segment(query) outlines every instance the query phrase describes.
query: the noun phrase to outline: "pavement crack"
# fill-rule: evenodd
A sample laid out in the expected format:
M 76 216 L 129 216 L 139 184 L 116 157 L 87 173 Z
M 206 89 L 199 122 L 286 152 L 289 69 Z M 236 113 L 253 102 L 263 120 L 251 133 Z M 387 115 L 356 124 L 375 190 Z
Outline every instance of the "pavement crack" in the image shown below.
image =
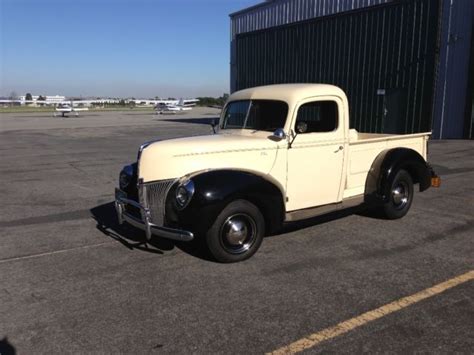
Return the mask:
M 26 218 L 0 222 L 0 228 L 14 227 L 18 227 L 28 225 L 32 225 L 50 223 L 87 219 L 91 218 L 91 213 L 89 209 L 85 209 L 83 210 L 79 210 L 48 215 L 35 217 Z
M 78 167 L 73 163 L 69 163 L 67 164 L 76 170 L 82 173 L 87 175 L 87 172 L 84 170 Z
M 85 249 L 102 246 L 105 245 L 115 243 L 112 241 L 106 241 L 108 242 L 103 242 L 95 244 L 87 245 L 82 246 L 78 247 L 64 249 L 41 253 L 35 254 L 30 254 L 21 256 L 13 257 L 2 259 L 0 259 L 0 264 L 15 261 L 34 258 L 51 255 L 69 252 L 70 251 Z

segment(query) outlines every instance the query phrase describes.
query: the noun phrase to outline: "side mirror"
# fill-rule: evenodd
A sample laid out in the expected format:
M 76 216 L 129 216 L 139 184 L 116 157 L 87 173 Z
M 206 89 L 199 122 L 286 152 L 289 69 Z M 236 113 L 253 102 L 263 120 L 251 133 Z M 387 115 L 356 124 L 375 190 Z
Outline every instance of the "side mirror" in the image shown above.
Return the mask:
M 286 138 L 287 136 L 283 128 L 279 128 L 274 131 L 272 136 L 277 139 L 280 140 L 282 140 Z

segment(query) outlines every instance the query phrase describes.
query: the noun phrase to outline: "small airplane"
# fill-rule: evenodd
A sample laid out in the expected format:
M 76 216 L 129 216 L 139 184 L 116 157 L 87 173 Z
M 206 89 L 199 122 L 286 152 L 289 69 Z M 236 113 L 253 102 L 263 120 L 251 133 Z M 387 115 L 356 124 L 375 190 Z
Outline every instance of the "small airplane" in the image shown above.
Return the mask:
M 178 101 L 178 105 L 180 101 L 182 105 L 183 106 L 188 107 L 192 107 L 196 106 L 196 105 L 199 101 L 199 99 L 181 99 Z
M 55 110 L 54 116 L 57 116 L 57 112 L 61 113 L 62 117 L 66 117 L 67 112 L 68 113 L 75 113 L 76 118 L 78 116 L 78 112 L 84 111 L 88 111 L 88 107 L 74 107 L 74 104 L 71 100 L 69 104 L 65 103 L 61 103 Z
M 181 112 L 188 111 L 192 110 L 192 108 L 195 104 L 195 102 L 194 102 L 190 104 L 184 102 L 186 101 L 182 99 L 180 99 L 177 104 L 172 104 L 163 102 L 159 102 L 154 108 L 157 114 L 171 113 L 174 114 Z

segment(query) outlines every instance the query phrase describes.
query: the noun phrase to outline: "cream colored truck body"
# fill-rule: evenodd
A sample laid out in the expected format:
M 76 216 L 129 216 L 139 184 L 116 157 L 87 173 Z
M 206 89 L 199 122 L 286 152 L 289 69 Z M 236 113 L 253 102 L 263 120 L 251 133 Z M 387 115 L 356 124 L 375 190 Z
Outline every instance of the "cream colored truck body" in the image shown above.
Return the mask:
M 218 169 L 231 169 L 248 171 L 263 177 L 278 186 L 285 199 L 286 220 L 298 219 L 292 212 L 310 209 L 320 206 L 345 206 L 339 202 L 358 201 L 363 197 L 368 174 L 375 159 L 380 153 L 388 149 L 402 147 L 411 149 L 417 152 L 426 160 L 428 139 L 431 132 L 402 135 L 360 133 L 349 128 L 349 108 L 345 93 L 336 86 L 321 84 L 284 84 L 252 88 L 237 92 L 230 96 L 228 102 L 244 100 L 277 100 L 287 102 L 289 110 L 283 129 L 287 137 L 278 141 L 270 132 L 256 131 L 244 129 L 222 129 L 217 134 L 153 142 L 142 149 L 138 163 L 138 179 L 143 183 L 182 178 L 207 170 Z M 339 123 L 335 131 L 322 133 L 308 133 L 295 135 L 295 122 L 299 107 L 306 103 L 316 101 L 333 101 L 337 103 Z M 338 208 L 329 207 L 327 211 Z

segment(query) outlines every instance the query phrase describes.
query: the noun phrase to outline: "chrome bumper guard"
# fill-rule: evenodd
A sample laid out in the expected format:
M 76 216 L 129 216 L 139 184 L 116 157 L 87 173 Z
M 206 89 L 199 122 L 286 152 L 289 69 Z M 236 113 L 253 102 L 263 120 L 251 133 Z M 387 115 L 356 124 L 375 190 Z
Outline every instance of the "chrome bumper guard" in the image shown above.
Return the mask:
M 147 240 L 151 240 L 152 234 L 161 237 L 178 241 L 190 241 L 194 239 L 193 233 L 184 230 L 174 229 L 156 225 L 151 222 L 151 215 L 150 210 L 133 200 L 126 198 L 126 194 L 119 189 L 115 189 L 115 206 L 119 224 L 126 222 L 135 227 L 144 230 L 146 235 Z M 140 210 L 144 217 L 144 221 L 133 216 L 125 211 L 125 205 L 130 205 Z

